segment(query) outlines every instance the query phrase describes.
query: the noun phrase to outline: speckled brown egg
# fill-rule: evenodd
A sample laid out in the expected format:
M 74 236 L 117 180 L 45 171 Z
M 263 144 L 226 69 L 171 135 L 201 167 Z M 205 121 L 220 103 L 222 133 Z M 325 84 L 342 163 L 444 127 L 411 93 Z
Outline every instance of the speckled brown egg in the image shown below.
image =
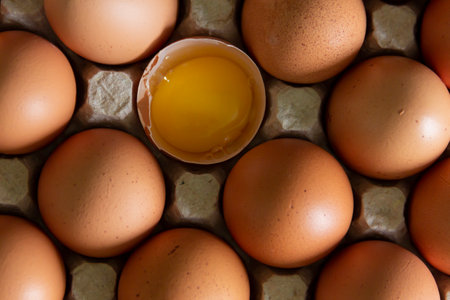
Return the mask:
M 5 31 L 0 33 L 0 153 L 11 154 L 22 154 L 34 151 L 48 144 L 60 134 L 70 120 L 74 111 L 76 99 L 76 84 L 74 74 L 69 61 L 59 49 L 48 41 L 35 34 L 23 31 Z
M 57 248 L 47 236 L 36 226 L 23 218 L 5 215 L 0 215 L 0 299 L 60 300 L 64 297 L 66 285 L 66 276 L 64 264 L 61 256 Z
M 391 242 L 371 240 L 357 243 L 347 247 L 332 257 L 321 272 L 317 285 L 315 299 L 319 300 L 332 299 L 338 300 L 359 299 L 369 299 L 386 300 L 390 299 L 405 300 L 440 300 L 439 290 L 431 272 L 423 262 L 415 254 Z
M 223 209 L 226 224 L 234 239 L 245 252 L 257 260 L 271 266 L 286 268 L 300 267 L 316 261 L 330 253 L 345 235 L 351 222 L 353 211 L 353 198 L 351 186 L 344 170 L 334 157 L 318 146 L 301 139 L 285 138 L 272 140 L 259 145 L 246 153 L 236 164 L 231 171 L 224 186 Z
M 165 188 L 163 176 L 157 161 L 145 145 L 136 138 L 119 130 L 100 128 L 83 131 L 69 138 L 53 152 L 43 167 L 38 183 L 38 203 L 41 214 L 46 224 L 59 241 L 74 251 L 88 256 L 99 257 L 115 256 L 129 250 L 146 237 L 161 218 L 165 200 Z
M 93 0 L 89 1 L 83 0 L 44 0 L 44 6 L 46 15 L 51 27 L 64 44 L 76 53 L 87 59 L 104 64 L 121 64 L 133 62 L 145 58 L 157 50 L 168 39 L 174 28 L 177 17 L 178 0 Z
M 450 139 L 450 96 L 446 87 L 437 75 L 426 66 L 414 60 L 398 56 L 381 56 L 366 60 L 345 73 L 333 89 L 328 105 L 326 123 L 329 140 L 338 156 L 352 169 L 367 176 L 383 179 L 399 179 L 418 173 L 433 163 L 447 147 Z
M 261 67 L 276 78 L 295 83 L 310 83 L 319 82 L 331 78 L 348 66 L 358 53 L 364 40 L 366 29 L 366 15 L 362 0 L 245 0 L 242 15 L 242 32 L 245 43 L 249 51 L 255 58 Z
M 250 296 L 249 280 L 244 266 L 239 257 L 229 245 L 214 235 L 203 230 L 190 228 L 179 228 L 166 231 L 153 237 L 134 252 L 125 265 L 120 278 L 118 289 L 118 300 L 141 299 L 153 299 L 190 300 L 213 299 L 248 300 Z
M 411 199 L 409 219 L 409 226 L 410 234 L 415 244 L 425 259 L 436 268 L 450 276 L 450 158 L 446 158 L 435 165 L 425 173 L 415 187 Z

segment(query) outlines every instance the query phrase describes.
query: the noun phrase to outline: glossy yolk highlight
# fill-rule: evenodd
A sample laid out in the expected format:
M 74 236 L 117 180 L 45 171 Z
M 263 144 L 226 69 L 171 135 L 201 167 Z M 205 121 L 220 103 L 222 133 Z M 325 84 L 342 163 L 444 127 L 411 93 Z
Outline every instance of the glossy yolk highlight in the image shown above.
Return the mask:
M 252 87 L 248 76 L 238 65 L 227 59 L 219 57 L 200 57 L 184 62 L 170 70 L 158 86 L 151 102 L 151 115 L 152 123 L 166 142 L 183 151 L 196 153 L 207 152 L 212 153 L 220 151 L 239 136 L 247 125 L 252 103 Z

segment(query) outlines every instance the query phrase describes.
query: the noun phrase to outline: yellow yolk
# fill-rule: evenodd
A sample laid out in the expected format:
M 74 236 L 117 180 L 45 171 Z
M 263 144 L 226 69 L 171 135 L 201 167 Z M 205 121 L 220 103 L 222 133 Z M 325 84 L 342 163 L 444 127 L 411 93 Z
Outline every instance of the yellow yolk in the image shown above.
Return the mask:
M 252 103 L 252 89 L 249 78 L 243 70 L 235 63 L 227 59 L 219 57 L 200 57 L 184 62 L 170 70 L 158 86 L 151 102 L 151 115 L 152 123 L 166 142 L 180 150 L 194 153 L 223 151 L 224 146 L 236 139 L 247 125 Z

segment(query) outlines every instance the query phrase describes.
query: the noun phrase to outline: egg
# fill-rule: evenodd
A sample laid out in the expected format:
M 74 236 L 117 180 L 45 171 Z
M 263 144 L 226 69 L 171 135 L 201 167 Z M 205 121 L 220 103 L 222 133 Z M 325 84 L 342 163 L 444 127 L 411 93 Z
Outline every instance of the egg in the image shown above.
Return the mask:
M 429 269 L 416 255 L 400 246 L 390 242 L 373 240 L 368 240 L 351 245 L 342 250 L 330 259 L 320 273 L 316 289 L 315 299 L 319 300 L 326 299 L 344 300 L 353 299 L 369 299 L 386 300 L 390 299 L 407 300 L 421 299 L 434 300 L 440 300 L 439 289 Z
M 38 206 L 43 219 L 56 238 L 73 251 L 92 257 L 107 257 L 121 254 L 129 250 L 145 238 L 160 220 L 165 202 L 165 188 L 163 175 L 157 161 L 147 147 L 136 138 L 124 132 L 114 129 L 99 128 L 83 131 L 70 137 L 53 152 L 46 162 L 41 172 L 38 184 Z
M 450 173 L 450 158 L 446 158 L 436 164 L 424 174 L 414 188 L 410 201 L 409 216 L 409 231 L 413 241 L 425 259 L 436 268 L 450 276 Z
M 328 138 L 337 155 L 342 159 L 344 163 L 359 173 L 370 177 L 389 180 L 404 178 L 420 172 L 433 163 L 445 151 L 450 139 L 450 95 L 446 87 L 437 75 L 426 66 L 414 60 L 398 56 L 379 56 L 362 62 L 344 74 L 333 89 L 327 107 L 326 125 Z
M 229 245 L 214 235 L 203 230 L 190 228 L 178 228 L 165 231 L 153 237 L 137 249 L 130 257 L 126 263 L 121 274 L 118 287 L 118 300 L 137 299 L 176 299 L 188 300 L 215 299 L 248 300 L 250 296 L 249 280 L 244 266 L 240 258 Z
M 30 222 L 20 217 L 5 215 L 0 215 L 0 299 L 7 299 L 59 300 L 64 298 L 66 283 L 66 274 L 63 260 L 58 250 L 47 235 L 36 226 Z
M 56 34 L 66 46 L 81 56 L 92 61 L 105 64 L 122 64 L 134 62 L 145 58 L 154 52 L 166 42 L 173 30 L 177 19 L 178 0 L 95 0 L 91 1 L 79 0 L 62 1 L 58 0 L 44 0 L 45 13 L 52 28 Z
M 225 161 L 236 155 L 249 144 L 256 134 L 264 117 L 266 102 L 264 83 L 258 68 L 246 53 L 228 42 L 215 38 L 201 36 L 179 40 L 169 45 L 157 53 L 149 63 L 140 81 L 137 98 L 137 107 L 141 123 L 149 139 L 164 153 L 181 161 L 199 164 L 212 164 Z
M 420 46 L 424 59 L 441 78 L 448 88 L 450 88 L 450 17 L 450 1 L 446 0 L 431 0 L 428 4 L 425 10 L 422 21 L 420 32 Z
M 0 153 L 9 154 L 23 154 L 35 151 L 50 143 L 62 132 L 73 115 L 76 101 L 76 84 L 74 74 L 71 65 L 63 53 L 55 46 L 40 36 L 24 31 L 5 31 L 0 33 Z
M 318 146 L 303 140 L 291 138 L 282 138 L 268 141 L 253 148 L 242 156 L 232 169 L 225 183 L 223 195 L 223 211 L 226 224 L 231 234 L 240 247 L 253 258 L 267 265 L 284 268 L 292 268 L 304 266 L 323 258 L 333 250 L 345 235 L 351 222 L 353 211 L 353 198 L 351 186 L 344 170 L 335 158 Z
M 241 22 L 242 34 L 245 44 L 260 66 L 271 75 L 279 79 L 295 83 L 313 83 L 323 81 L 336 75 L 349 65 L 359 52 L 364 40 L 366 29 L 366 14 L 362 0 L 306 0 L 302 1 L 294 0 L 245 0 L 242 11 Z

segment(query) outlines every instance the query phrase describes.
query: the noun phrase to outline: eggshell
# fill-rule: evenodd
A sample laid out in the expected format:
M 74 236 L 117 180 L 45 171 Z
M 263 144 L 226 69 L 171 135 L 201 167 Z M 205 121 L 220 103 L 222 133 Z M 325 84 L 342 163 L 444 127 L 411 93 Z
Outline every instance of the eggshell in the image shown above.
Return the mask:
M 245 267 L 239 257 L 230 246 L 217 237 L 203 230 L 187 228 L 181 228 L 165 231 L 152 238 L 134 252 L 125 265 L 120 278 L 118 289 L 118 300 L 133 299 L 181 299 L 185 300 L 194 299 L 217 299 L 248 300 L 250 296 L 249 282 Z
M 450 135 L 450 96 L 448 90 L 436 74 L 428 68 L 416 61 L 401 56 L 381 56 L 366 60 L 345 73 L 333 89 L 328 105 L 326 122 L 328 137 L 335 151 L 349 167 L 360 173 L 371 177 L 383 179 L 399 179 L 418 173 L 433 163 L 443 152 L 449 143 Z
M 70 0 L 66 1 L 54 0 L 45 0 L 44 5 L 46 16 L 52 28 L 64 44 L 76 53 L 87 59 L 104 64 L 121 64 L 133 62 L 145 58 L 157 50 L 168 39 L 174 28 L 177 16 L 178 0 L 129 0 L 125 1 L 119 0 Z
M 38 204 L 43 219 L 56 238 L 72 250 L 88 256 L 105 257 L 121 254 L 129 250 L 147 236 L 160 219 L 164 208 L 165 196 L 164 180 L 159 165 L 149 150 L 137 138 L 118 130 L 101 128 L 83 131 L 69 138 L 53 152 L 43 167 L 38 184 Z
M 425 259 L 435 267 L 450 276 L 450 158 L 446 158 L 435 165 L 425 173 L 415 187 L 411 200 L 409 220 L 409 226 L 410 234 L 415 244 Z
M 61 133 L 71 118 L 74 111 L 76 98 L 76 87 L 75 78 L 70 63 L 59 49 L 46 40 L 34 34 L 23 31 L 5 31 L 0 33 L 0 153 L 11 154 L 22 154 L 34 151 L 46 145 Z
M 261 67 L 276 78 L 295 83 L 311 83 L 326 80 L 337 74 L 350 64 L 357 54 L 363 43 L 366 30 L 366 15 L 362 0 L 245 0 L 242 12 L 242 35 L 250 53 L 254 56 Z
M 315 299 L 319 300 L 326 299 L 344 300 L 353 299 L 370 299 L 385 300 L 389 299 L 408 300 L 420 299 L 439 300 L 440 298 L 436 282 L 428 268 L 419 258 L 409 251 L 393 243 L 373 240 L 356 243 L 344 249 L 336 255 L 326 264 L 319 277 L 317 285 Z
M 28 221 L 19 217 L 4 215 L 0 215 L 0 299 L 18 299 L 41 300 L 59 300 L 63 299 L 66 285 L 66 275 L 63 261 L 57 249 L 50 239 L 37 227 Z
M 147 136 L 156 146 L 161 151 L 184 162 L 200 164 L 209 164 L 220 163 L 233 157 L 245 148 L 255 136 L 260 126 L 264 116 L 266 105 L 266 97 L 263 79 L 257 66 L 246 53 L 228 42 L 215 38 L 200 36 L 198 37 L 186 38 L 171 44 L 160 51 L 149 63 L 144 72 L 139 84 L 137 98 L 137 107 L 140 120 Z M 204 57 L 206 56 L 215 56 L 227 59 L 237 64 L 247 75 L 253 92 L 252 107 L 248 119 L 248 123 L 237 138 L 217 151 L 196 152 L 185 151 L 174 146 L 167 142 L 162 134 L 157 130 L 151 117 L 151 104 L 158 86 L 168 71 L 181 63 L 197 57 Z
M 447 88 L 450 88 L 450 7 L 450 1 L 446 0 L 431 0 L 427 6 L 422 21 L 420 39 L 420 45 L 424 59 L 446 84 Z
M 345 235 L 349 227 L 353 212 L 353 196 L 349 181 L 342 167 L 328 152 L 309 142 L 291 138 L 270 140 L 250 150 L 238 161 L 231 171 L 224 186 L 223 205 L 224 216 L 228 229 L 241 248 L 252 257 L 268 265 L 285 268 L 300 267 L 316 261 L 330 253 Z

